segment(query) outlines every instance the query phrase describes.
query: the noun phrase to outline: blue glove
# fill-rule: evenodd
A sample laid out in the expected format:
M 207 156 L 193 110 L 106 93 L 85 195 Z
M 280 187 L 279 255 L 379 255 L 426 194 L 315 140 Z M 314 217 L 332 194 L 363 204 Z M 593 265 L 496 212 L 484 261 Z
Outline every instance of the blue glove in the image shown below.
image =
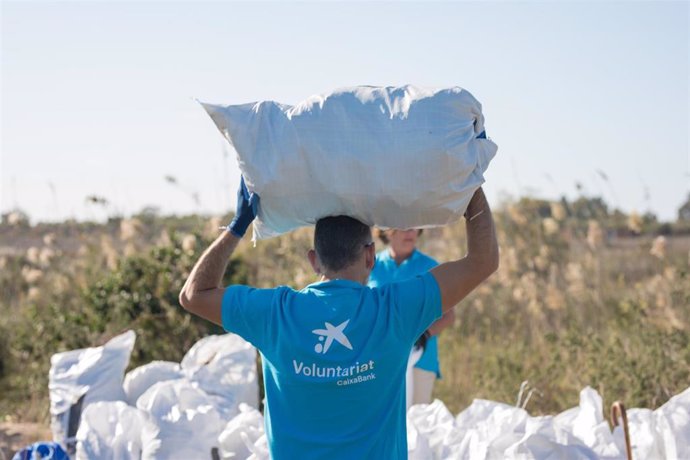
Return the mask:
M 235 216 L 227 228 L 231 233 L 239 238 L 243 237 L 247 229 L 251 224 L 255 218 L 258 212 L 260 197 L 254 193 L 249 193 L 245 184 L 243 176 L 241 178 L 240 186 L 237 193 L 237 207 Z

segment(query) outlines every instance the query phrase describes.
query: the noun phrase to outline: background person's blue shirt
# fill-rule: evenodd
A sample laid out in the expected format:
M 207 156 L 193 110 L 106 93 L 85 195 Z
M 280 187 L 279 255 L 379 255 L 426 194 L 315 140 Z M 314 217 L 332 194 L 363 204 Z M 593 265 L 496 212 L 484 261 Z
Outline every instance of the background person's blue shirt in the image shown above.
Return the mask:
M 233 286 L 227 289 L 222 302 L 222 320 L 225 330 L 238 334 L 256 346 L 262 354 L 266 404 L 266 428 L 272 459 L 298 459 L 407 458 L 405 398 L 405 372 L 410 349 L 415 341 L 441 314 L 441 293 L 433 275 L 427 274 L 407 281 L 378 288 L 371 288 L 352 281 L 338 280 L 312 284 L 299 292 L 287 287 L 256 289 L 245 286 Z
M 374 287 L 380 286 L 409 279 L 427 272 L 439 264 L 432 258 L 415 249 L 410 256 L 399 265 L 396 262 L 392 257 L 389 250 L 385 249 L 377 254 L 375 265 L 370 275 L 369 286 Z M 426 349 L 414 367 L 436 373 L 437 378 L 441 377 L 438 353 L 438 345 L 437 337 L 433 336 L 428 340 Z

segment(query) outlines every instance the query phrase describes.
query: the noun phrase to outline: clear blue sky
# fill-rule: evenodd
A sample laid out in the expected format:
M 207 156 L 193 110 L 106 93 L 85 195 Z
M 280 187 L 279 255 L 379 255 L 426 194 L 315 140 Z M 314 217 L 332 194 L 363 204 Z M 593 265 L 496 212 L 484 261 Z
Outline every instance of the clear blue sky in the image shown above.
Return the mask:
M 689 117 L 690 6 L 688 2 L 527 2 L 387 3 L 73 2 L 2 2 L 2 151 L 0 208 L 5 211 L 17 206 L 28 212 L 34 221 L 66 218 L 104 218 L 105 212 L 85 204 L 86 195 L 101 195 L 113 203 L 110 212 L 133 213 L 150 204 L 175 213 L 219 213 L 232 208 L 239 175 L 233 152 L 224 160 L 222 137 L 194 99 L 227 104 L 269 99 L 293 104 L 314 93 L 359 84 L 382 85 L 463 86 L 483 103 L 488 132 L 499 145 L 498 155 L 490 166 L 485 187 L 490 199 L 527 194 L 548 198 L 577 197 L 576 182 L 581 183 L 587 195 L 602 195 L 607 202 L 626 211 L 651 212 L 671 220 L 690 190 Z M 174 187 L 163 179 L 173 175 L 182 186 Z M 189 195 L 198 192 L 200 207 Z

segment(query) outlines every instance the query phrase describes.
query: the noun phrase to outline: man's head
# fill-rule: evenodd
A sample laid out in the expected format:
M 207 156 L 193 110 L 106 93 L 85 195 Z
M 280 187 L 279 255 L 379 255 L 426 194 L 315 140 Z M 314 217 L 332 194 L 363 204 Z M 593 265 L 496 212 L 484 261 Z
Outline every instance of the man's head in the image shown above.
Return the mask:
M 309 259 L 315 271 L 320 274 L 328 274 L 347 272 L 358 278 L 367 279 L 375 261 L 375 250 L 372 238 L 371 228 L 358 220 L 348 216 L 332 216 L 320 219 L 316 224 L 314 235 L 314 249 L 309 252 Z

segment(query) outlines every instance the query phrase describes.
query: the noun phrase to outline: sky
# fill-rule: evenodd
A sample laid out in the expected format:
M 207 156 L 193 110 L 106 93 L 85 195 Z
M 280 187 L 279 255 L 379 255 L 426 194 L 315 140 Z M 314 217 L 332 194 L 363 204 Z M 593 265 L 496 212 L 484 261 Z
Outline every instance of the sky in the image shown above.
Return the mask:
M 661 220 L 673 220 L 690 192 L 690 33 L 690 2 L 347 2 L 275 3 L 127 1 L 51 2 L 1 1 L 1 112 L 0 211 L 22 208 L 34 222 L 71 218 L 99 220 L 114 214 L 131 215 L 150 205 L 165 213 L 221 214 L 233 208 L 240 174 L 234 153 L 194 99 L 221 104 L 237 104 L 269 99 L 293 105 L 309 96 L 346 86 L 365 85 L 394 86 L 408 84 L 431 87 L 460 86 L 470 91 L 483 105 L 487 131 L 500 148 L 486 175 L 485 190 L 492 204 L 525 195 L 549 199 L 597 196 L 624 212 L 654 212 Z M 107 207 L 87 203 L 87 196 L 105 197 Z

